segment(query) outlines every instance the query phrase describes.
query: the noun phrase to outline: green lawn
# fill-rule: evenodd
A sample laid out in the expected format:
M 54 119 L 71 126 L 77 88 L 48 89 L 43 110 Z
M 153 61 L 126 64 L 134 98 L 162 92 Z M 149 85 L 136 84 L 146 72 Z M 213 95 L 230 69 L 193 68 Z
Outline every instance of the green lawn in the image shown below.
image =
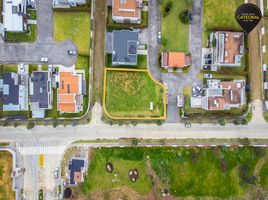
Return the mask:
M 105 190 L 115 188 L 122 186 L 126 186 L 134 190 L 143 195 L 150 191 L 150 183 L 145 170 L 145 164 L 143 161 L 143 153 L 142 149 L 120 149 L 116 148 L 112 149 L 107 149 L 103 148 L 103 149 L 94 150 L 94 155 L 89 168 L 88 172 L 88 176 L 85 177 L 85 181 L 82 185 L 82 190 L 84 194 L 89 195 L 93 192 L 99 190 Z M 128 173 L 132 169 L 137 169 L 139 173 L 139 179 L 134 183 L 129 180 Z M 114 177 L 114 173 L 108 173 L 105 167 L 108 162 L 112 163 L 114 168 L 114 172 L 118 173 L 117 181 L 111 181 L 116 178 Z
M 28 31 L 26 32 L 21 32 L 23 33 L 17 32 L 19 33 L 15 32 L 6 32 L 5 34 L 5 38 L 7 42 L 12 42 L 17 43 L 24 42 L 28 42 L 30 43 L 35 42 L 36 38 L 36 25 L 29 25 L 28 27 Z
M 4 72 L 12 72 L 17 73 L 18 67 L 18 65 L 0 65 L 0 74 L 2 74 Z
M 192 5 L 190 0 L 186 0 L 172 1 L 172 7 L 168 15 L 164 17 L 163 15 L 166 4 L 171 1 L 169 0 L 163 0 L 160 6 L 161 11 L 162 15 L 162 50 L 171 51 L 177 51 L 188 52 L 189 50 L 188 43 L 189 45 L 189 25 L 186 25 L 181 22 L 179 18 L 179 13 L 184 10 L 187 9 L 191 10 Z
M 112 66 L 112 54 L 106 54 L 106 67 L 121 68 L 127 68 L 142 69 L 147 69 L 147 56 L 145 55 L 138 55 L 137 62 L 137 66 L 122 65 L 118 66 Z
M 264 6 L 264 15 L 267 16 L 268 16 L 268 9 L 267 4 L 268 4 L 267 0 L 263 0 Z
M 115 71 L 111 71 L 107 70 L 106 93 L 106 108 L 108 112 L 113 116 L 118 117 L 160 117 L 164 115 L 164 104 L 163 99 L 164 89 L 160 85 L 155 83 L 150 77 L 147 72 L 135 72 Z M 154 108 L 151 112 L 150 110 L 150 104 L 152 100 Z
M 236 21 L 235 17 L 234 17 L 236 9 L 242 4 L 244 3 L 244 0 L 221 0 L 219 4 L 219 1 L 211 0 L 204 0 L 203 3 L 203 23 L 204 29 L 222 30 L 227 29 L 238 30 L 242 30 L 239 25 Z
M 76 44 L 78 49 L 78 53 L 81 55 L 89 55 L 90 45 L 90 13 L 88 12 L 60 12 L 56 11 L 58 12 L 54 12 L 54 34 L 55 40 L 61 42 L 67 40 L 71 40 Z
M 158 148 L 109 148 L 95 149 L 93 152 L 93 158 L 84 182 L 81 187 L 83 193 L 89 196 L 92 192 L 116 188 L 121 186 L 125 186 L 136 191 L 141 195 L 151 192 L 154 181 L 148 181 L 149 175 L 146 173 L 148 168 L 146 161 L 150 163 L 161 183 L 157 192 L 161 192 L 161 185 L 166 187 L 173 196 L 183 198 L 200 199 L 204 198 L 213 199 L 234 199 L 246 197 L 252 200 L 254 191 L 249 191 L 250 185 L 259 182 L 254 175 L 257 163 L 261 170 L 255 175 L 260 177 L 261 185 L 265 188 L 268 184 L 268 162 L 267 157 L 262 157 L 267 154 L 267 149 L 249 147 L 245 148 L 233 147 L 229 148 L 225 147 L 203 148 L 165 148 Z M 131 183 L 127 177 L 128 169 L 138 168 L 141 178 L 135 183 Z M 106 173 L 105 166 L 107 162 L 111 162 L 114 166 L 114 172 L 117 172 L 119 181 L 111 182 L 114 177 L 114 173 Z M 263 165 L 261 159 L 265 159 L 266 163 Z

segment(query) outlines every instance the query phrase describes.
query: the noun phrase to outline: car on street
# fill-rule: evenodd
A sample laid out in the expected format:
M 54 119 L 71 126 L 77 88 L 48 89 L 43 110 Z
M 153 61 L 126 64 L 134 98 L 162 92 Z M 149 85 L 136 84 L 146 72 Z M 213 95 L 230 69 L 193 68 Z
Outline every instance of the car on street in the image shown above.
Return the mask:
M 46 57 L 42 57 L 41 56 L 40 61 L 46 63 L 48 62 L 48 58 Z
M 191 123 L 185 123 L 185 127 L 187 128 L 191 128 Z
M 74 50 L 68 50 L 68 54 L 71 55 L 76 55 L 78 53 Z
M 57 179 L 59 178 L 59 168 L 55 168 L 54 174 L 54 178 Z
M 158 32 L 157 37 L 158 44 L 159 43 L 161 43 L 161 32 Z
M 209 65 L 205 65 L 204 64 L 203 69 L 210 70 L 211 68 L 211 66 Z
M 205 78 L 209 79 L 213 77 L 212 74 L 204 74 L 204 78 Z

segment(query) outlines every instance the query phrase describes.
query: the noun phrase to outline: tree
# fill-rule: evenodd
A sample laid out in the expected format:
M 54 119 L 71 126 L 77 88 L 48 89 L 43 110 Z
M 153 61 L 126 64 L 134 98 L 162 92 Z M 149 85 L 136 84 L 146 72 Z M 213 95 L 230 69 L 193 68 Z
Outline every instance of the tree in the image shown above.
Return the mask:
M 190 20 L 190 16 L 189 18 L 190 13 L 189 10 L 186 9 L 186 10 L 181 11 L 179 14 L 179 18 L 183 24 L 189 24 Z
M 19 124 L 17 123 L 15 123 L 13 124 L 14 128 L 18 127 Z
M 163 17 L 166 17 L 169 13 L 171 9 L 173 4 L 172 1 L 169 1 L 166 5 L 163 13 Z

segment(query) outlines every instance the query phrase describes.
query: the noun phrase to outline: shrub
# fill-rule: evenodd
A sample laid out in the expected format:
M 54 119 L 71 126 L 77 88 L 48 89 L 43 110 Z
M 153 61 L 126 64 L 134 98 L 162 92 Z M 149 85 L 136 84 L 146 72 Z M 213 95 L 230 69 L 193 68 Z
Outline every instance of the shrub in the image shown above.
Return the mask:
M 137 146 L 138 144 L 138 139 L 134 138 L 133 140 L 132 138 L 132 146 Z
M 33 122 L 29 122 L 26 127 L 28 130 L 33 129 L 35 125 L 35 123 Z
M 243 139 L 239 139 L 239 141 L 242 145 L 246 146 L 250 146 L 250 140 L 247 138 L 241 138 Z
M 173 3 L 171 2 L 173 1 L 169 1 L 166 5 L 164 9 L 163 16 L 164 17 L 166 17 L 169 13 L 172 8 Z
M 3 126 L 5 127 L 10 125 L 9 124 L 8 122 L 4 122 Z
M 137 125 L 137 121 L 133 121 L 131 122 L 133 126 L 136 126 Z
M 190 20 L 189 15 L 189 13 L 190 15 L 189 10 L 184 10 L 179 13 L 179 18 L 183 24 L 189 24 Z
M 225 119 L 219 119 L 218 122 L 221 126 L 225 126 L 226 124 Z
M 160 120 L 159 120 L 156 122 L 158 126 L 161 126 L 162 125 L 162 121 Z
M 216 43 L 217 41 L 215 37 L 212 42 L 212 46 L 215 47 L 216 45 Z
M 18 127 L 19 124 L 17 123 L 15 123 L 13 124 L 14 128 Z
M 264 157 L 265 156 L 267 152 L 266 153 L 266 148 L 256 147 L 255 146 L 254 151 L 256 155 L 256 156 L 260 158 L 260 157 Z
M 56 121 L 53 122 L 53 127 L 55 128 L 60 124 Z

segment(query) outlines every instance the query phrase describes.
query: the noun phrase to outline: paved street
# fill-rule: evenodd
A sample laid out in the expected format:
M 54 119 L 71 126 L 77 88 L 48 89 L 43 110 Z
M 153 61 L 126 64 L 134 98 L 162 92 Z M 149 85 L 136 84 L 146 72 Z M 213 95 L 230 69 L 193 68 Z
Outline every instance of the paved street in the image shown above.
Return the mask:
M 77 50 L 75 44 L 71 41 L 67 41 L 60 43 L 54 42 L 53 29 L 53 21 L 52 0 L 47 0 L 45 1 L 41 0 L 37 0 L 37 39 L 35 43 L 0 43 L 0 63 L 6 64 L 11 63 L 29 63 L 40 64 L 40 57 L 47 57 L 49 60 L 49 64 L 60 64 L 68 67 L 74 65 L 76 61 L 76 56 L 68 56 L 68 50 Z

